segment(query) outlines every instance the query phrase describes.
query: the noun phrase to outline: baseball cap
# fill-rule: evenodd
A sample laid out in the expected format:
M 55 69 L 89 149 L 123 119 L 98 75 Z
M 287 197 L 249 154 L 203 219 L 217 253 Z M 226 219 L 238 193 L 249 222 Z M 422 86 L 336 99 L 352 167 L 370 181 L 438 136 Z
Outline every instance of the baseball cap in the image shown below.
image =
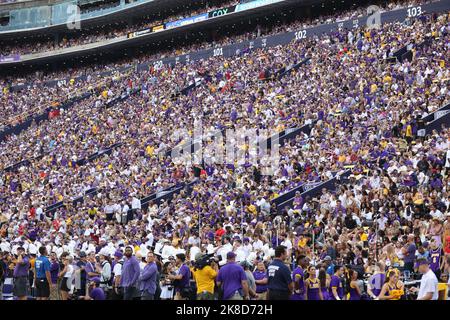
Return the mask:
M 331 261 L 332 260 L 330 256 L 326 255 L 328 256 L 325 256 L 324 261 Z
M 423 265 L 429 265 L 429 261 L 427 259 L 423 258 L 419 259 L 417 261 L 418 266 Z
M 100 284 L 101 280 L 100 281 L 100 277 L 95 277 L 91 279 L 91 282 L 93 282 L 97 284 L 97 285 Z
M 236 254 L 234 252 L 230 251 L 231 252 L 228 252 L 226 257 L 228 258 L 226 259 L 232 259 L 236 257 Z
M 123 257 L 123 253 L 121 251 L 117 251 L 114 253 L 114 257 L 116 257 L 120 259 Z
M 81 251 L 79 254 L 79 257 L 82 258 L 86 257 L 87 255 L 85 251 Z

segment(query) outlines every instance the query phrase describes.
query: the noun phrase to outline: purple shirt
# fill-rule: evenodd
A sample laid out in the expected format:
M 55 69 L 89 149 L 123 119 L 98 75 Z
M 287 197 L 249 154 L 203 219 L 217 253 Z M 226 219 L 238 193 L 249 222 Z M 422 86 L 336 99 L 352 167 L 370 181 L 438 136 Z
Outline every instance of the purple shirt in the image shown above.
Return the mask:
M 140 276 L 140 291 L 142 292 L 146 291 L 151 294 L 154 294 L 157 286 L 156 283 L 157 274 L 158 272 L 156 264 L 153 262 L 154 263 L 147 264 L 144 268 Z
M 382 287 L 385 281 L 386 276 L 385 275 L 384 273 L 379 273 L 372 275 L 369 279 L 369 283 L 372 287 L 372 291 L 374 295 L 378 297 L 381 292 Z
M 98 288 L 94 288 L 90 293 L 90 297 L 94 300 L 105 300 L 105 294 L 103 290 L 104 289 Z
M 261 271 L 257 270 L 253 272 L 253 277 L 254 275 L 255 280 L 262 280 L 268 277 L 265 271 Z M 262 293 L 267 291 L 267 284 L 256 284 L 256 293 Z
M 59 270 L 60 268 L 59 263 L 55 261 L 56 262 L 51 263 L 50 271 L 51 279 L 52 283 L 55 284 L 57 283 Z
M 229 262 L 220 269 L 218 274 L 217 281 L 221 283 L 223 288 L 223 299 L 226 300 L 230 298 L 234 295 L 236 291 L 242 290 L 242 281 L 247 280 L 247 278 L 244 269 L 239 265 L 233 262 Z
M 92 280 L 93 278 L 97 277 L 96 275 L 92 276 L 88 276 L 88 273 L 92 272 L 96 272 L 94 263 L 90 262 L 87 262 L 85 266 L 86 278 L 87 276 L 88 281 Z
M 136 256 L 133 256 L 129 258 L 126 258 L 122 268 L 122 272 L 121 279 L 120 283 L 121 287 L 132 287 L 137 285 L 137 281 L 138 279 L 140 274 L 140 270 L 139 263 L 135 257 Z
M 407 253 L 404 258 L 404 262 L 407 263 L 409 263 L 414 262 L 415 258 L 416 247 L 415 244 L 409 244 L 407 248 Z
M 183 264 L 179 269 L 178 271 L 178 275 L 182 275 L 182 279 L 180 280 L 179 281 L 177 286 L 176 287 L 176 291 L 178 292 L 182 289 L 188 286 L 190 281 L 191 273 L 189 268 L 187 265 Z
M 338 276 L 334 275 L 331 278 L 331 280 L 329 290 L 329 299 L 331 300 L 335 300 L 335 298 L 332 291 L 332 288 L 335 287 L 337 288 L 337 293 L 341 301 L 344 295 L 344 291 L 341 280 Z
M 28 277 L 29 273 L 30 263 L 29 264 L 29 259 L 26 255 L 25 258 L 24 256 L 21 264 L 17 263 L 14 269 L 13 276 L 16 277 Z
M 295 290 L 293 295 L 291 296 L 291 300 L 304 300 L 305 289 L 304 278 L 304 273 L 303 269 L 299 266 L 293 271 L 292 276 L 292 280 L 296 283 L 298 283 L 298 290 Z

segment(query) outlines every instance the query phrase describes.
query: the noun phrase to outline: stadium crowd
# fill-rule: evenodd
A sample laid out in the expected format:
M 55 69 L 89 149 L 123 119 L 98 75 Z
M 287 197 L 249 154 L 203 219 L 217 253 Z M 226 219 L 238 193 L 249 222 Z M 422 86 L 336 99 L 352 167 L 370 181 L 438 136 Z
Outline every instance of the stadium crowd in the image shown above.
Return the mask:
M 187 8 L 185 12 L 172 15 L 159 19 L 151 18 L 138 20 L 144 20 L 126 27 L 121 24 L 102 25 L 101 27 L 95 27 L 87 29 L 82 29 L 82 31 L 74 34 L 66 34 L 58 40 L 51 37 L 42 38 L 42 37 L 23 43 L 17 39 L 12 43 L 8 45 L 2 46 L 1 55 L 6 56 L 16 54 L 24 55 L 41 52 L 52 51 L 75 46 L 79 46 L 91 43 L 104 41 L 110 39 L 126 36 L 128 33 L 178 20 L 215 10 L 221 8 L 239 4 L 240 0 L 234 0 L 224 1 L 216 0 L 217 5 L 212 5 L 211 3 L 205 2 L 204 6 L 198 9 L 194 10 Z
M 339 22 L 351 18 L 355 18 L 367 15 L 367 7 L 363 6 L 336 13 L 331 13 L 327 16 L 322 15 L 316 18 L 301 19 L 297 19 L 291 22 L 279 21 L 275 24 L 271 24 L 266 26 L 258 25 L 256 29 L 250 31 L 243 29 L 240 34 L 236 34 L 240 30 L 234 30 L 230 35 L 230 31 L 225 29 L 211 41 L 198 41 L 198 39 L 191 39 L 190 43 L 177 46 L 172 43 L 169 49 L 165 51 L 160 49 L 161 45 L 168 46 L 167 43 L 159 43 L 159 48 L 154 52 L 142 54 L 138 57 L 124 59 L 114 64 L 98 62 L 94 66 L 84 67 L 77 66 L 76 68 L 62 71 L 41 73 L 43 72 L 37 72 L 32 75 L 27 75 L 19 80 L 17 78 L 11 79 L 7 82 L 30 83 L 35 83 L 58 78 L 70 76 L 74 78 L 81 75 L 98 73 L 100 71 L 109 70 L 107 71 L 115 70 L 121 67 L 154 59 L 158 59 L 170 56 L 185 54 L 192 51 L 230 44 L 241 41 L 254 39 L 256 37 L 267 36 L 283 32 L 297 30 L 301 28 L 306 28 L 325 23 Z M 432 2 L 434 2 L 429 0 L 400 0 L 400 1 L 381 3 L 379 4 L 381 12 Z M 20 51 L 20 43 L 10 44 L 16 52 Z M 129 27 L 123 34 L 140 29 L 134 24 L 131 30 Z M 38 39 L 40 46 L 47 41 L 42 39 Z M 87 43 L 92 41 L 86 41 L 83 37 L 80 41 Z M 4 49 L 9 47 L 5 44 Z M 95 28 L 95 32 L 99 32 Z M 112 33 L 108 30 L 108 34 Z
M 438 299 L 438 282 L 447 283 L 450 261 L 449 165 L 449 128 L 423 136 L 423 117 L 449 102 L 448 78 L 449 14 L 425 16 L 409 24 L 390 23 L 377 30 L 344 30 L 283 46 L 249 51 L 231 58 L 220 57 L 141 73 L 133 72 L 121 78 L 116 78 L 92 95 L 52 118 L 2 142 L 0 146 L 3 167 L 31 158 L 31 163 L 1 174 L 0 186 L 3 201 L 0 206 L 2 271 L 6 293 L 24 300 L 31 293 L 38 298 L 67 299 L 162 299 L 211 298 L 232 299 L 390 299 L 411 298 L 417 289 L 408 289 L 417 272 L 424 273 L 417 298 Z M 286 129 L 311 124 L 312 132 L 299 135 L 280 148 L 280 165 L 268 177 L 262 174 L 261 166 L 250 163 L 179 163 L 166 153 L 189 137 L 172 135 L 178 129 L 187 128 L 190 136 L 201 120 L 203 131 L 231 128 Z M 273 199 L 299 185 L 327 180 L 336 175 L 342 180 L 335 192 L 325 190 L 316 198 L 295 196 L 292 206 L 284 208 L 280 219 Z M 146 195 L 194 181 L 191 192 L 183 190 L 170 201 L 150 202 L 147 208 L 140 202 Z M 412 59 L 401 62 L 389 59 L 394 51 L 408 44 L 414 52 Z M 76 161 L 116 143 L 123 143 L 110 153 L 78 166 Z M 275 71 L 297 64 L 306 58 L 311 60 L 281 79 L 272 77 Z M 70 202 L 95 186 L 101 191 L 75 205 Z M 179 94 L 180 90 L 200 79 L 204 82 L 187 94 Z M 107 101 L 126 92 L 131 96 L 123 101 L 110 105 Z M 51 212 L 45 208 L 61 200 L 65 206 Z

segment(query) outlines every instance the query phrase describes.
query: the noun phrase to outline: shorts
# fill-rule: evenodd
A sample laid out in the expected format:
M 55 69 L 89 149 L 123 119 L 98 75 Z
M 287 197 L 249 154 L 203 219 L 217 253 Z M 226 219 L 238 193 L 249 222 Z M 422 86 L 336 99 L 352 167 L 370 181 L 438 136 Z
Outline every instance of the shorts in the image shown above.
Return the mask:
M 17 277 L 19 278 L 14 278 L 13 287 L 13 295 L 19 297 L 28 296 L 29 292 L 29 288 L 28 277 Z
M 113 219 L 113 213 L 106 213 L 106 221 L 112 221 Z
M 197 300 L 214 300 L 214 294 L 210 292 L 206 291 L 202 291 L 204 292 L 197 293 Z
M 43 278 L 39 279 L 39 277 L 36 281 L 35 286 L 36 284 L 36 297 L 41 298 L 48 298 L 50 295 L 50 288 L 47 279 Z
M 269 290 L 267 296 L 267 300 L 289 300 L 290 298 L 290 293 L 287 291 L 281 291 Z
M 68 278 L 65 277 L 61 280 L 60 289 L 62 291 L 68 292 L 72 289 L 67 285 L 68 281 Z

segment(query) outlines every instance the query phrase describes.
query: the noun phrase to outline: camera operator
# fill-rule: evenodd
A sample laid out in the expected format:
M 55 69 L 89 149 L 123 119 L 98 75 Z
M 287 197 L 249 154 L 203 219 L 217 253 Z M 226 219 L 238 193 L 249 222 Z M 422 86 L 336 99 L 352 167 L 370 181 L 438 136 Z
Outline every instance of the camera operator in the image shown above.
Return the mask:
M 434 272 L 430 269 L 428 259 L 420 259 L 417 261 L 419 268 L 418 266 L 419 272 L 423 274 L 420 284 L 420 288 L 414 287 L 409 289 L 410 292 L 418 292 L 417 300 L 437 300 L 439 295 L 438 292 L 438 280 Z
M 101 281 L 99 277 L 94 277 L 89 281 L 87 295 L 85 296 L 85 300 L 105 300 L 106 298 L 105 292 L 103 290 L 100 286 Z
M 168 275 L 168 279 L 173 280 L 178 280 L 174 281 L 175 291 L 175 296 L 174 300 L 186 300 L 186 296 L 185 291 L 188 289 L 191 276 L 190 268 L 185 264 L 186 257 L 184 253 L 180 253 L 176 255 L 176 263 L 179 268 L 176 275 Z
M 213 300 L 214 298 L 215 279 L 216 279 L 218 272 L 218 266 L 216 262 L 212 259 L 211 255 L 202 255 L 202 253 L 197 253 L 195 257 L 195 262 L 193 270 L 194 279 L 196 283 L 197 287 L 197 300 Z

